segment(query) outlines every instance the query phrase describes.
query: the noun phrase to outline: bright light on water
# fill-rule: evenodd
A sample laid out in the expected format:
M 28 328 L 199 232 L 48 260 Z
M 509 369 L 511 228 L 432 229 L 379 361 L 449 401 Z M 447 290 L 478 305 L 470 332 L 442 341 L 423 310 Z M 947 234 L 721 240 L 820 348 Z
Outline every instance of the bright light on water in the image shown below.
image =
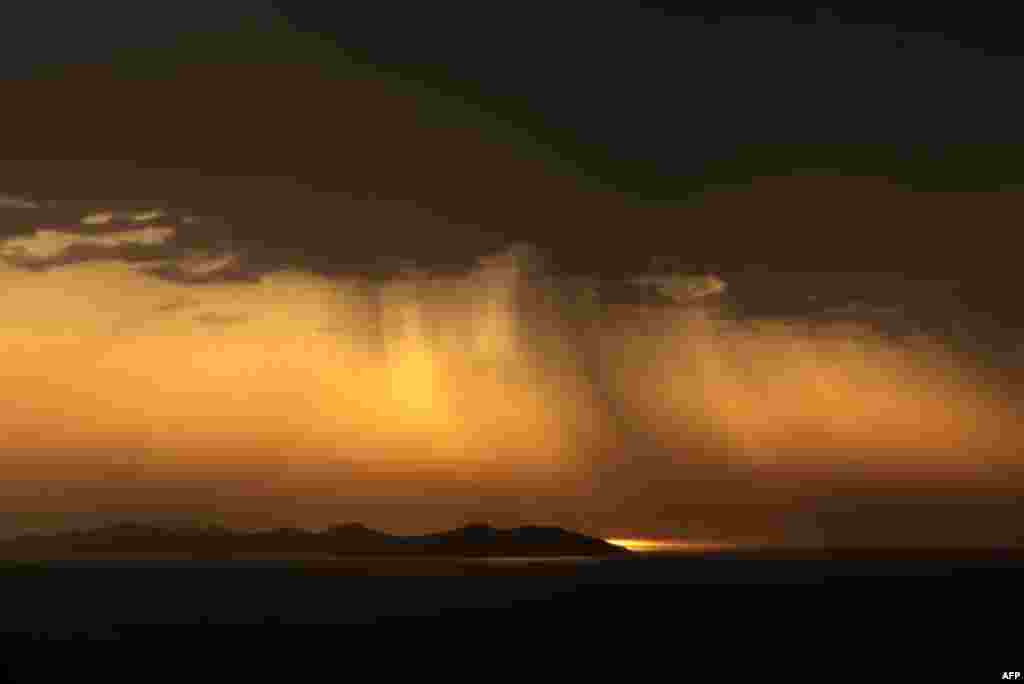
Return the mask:
M 711 542 L 703 542 L 673 539 L 619 539 L 614 538 L 604 540 L 611 544 L 622 547 L 635 552 L 697 552 L 717 550 L 732 548 L 730 544 Z

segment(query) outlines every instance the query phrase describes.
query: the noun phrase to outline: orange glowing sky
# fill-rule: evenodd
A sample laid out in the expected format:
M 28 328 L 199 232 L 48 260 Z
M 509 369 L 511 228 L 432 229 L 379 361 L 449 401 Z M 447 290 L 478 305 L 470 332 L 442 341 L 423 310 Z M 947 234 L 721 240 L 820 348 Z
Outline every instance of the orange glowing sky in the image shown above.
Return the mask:
M 275 521 L 314 527 L 349 517 L 395 531 L 423 531 L 486 515 L 496 523 L 553 523 L 617 538 L 688 534 L 696 519 L 714 535 L 764 534 L 766 510 L 786 511 L 842 482 L 894 483 L 910 490 L 942 480 L 970 491 L 1015 486 L 1022 439 L 1019 405 L 932 338 L 892 340 L 861 324 L 811 326 L 799 320 L 733 320 L 719 297 L 729 286 L 723 279 L 677 276 L 646 281 L 681 304 L 674 308 L 601 305 L 583 280 L 572 286 L 526 272 L 521 256 L 492 254 L 468 274 L 439 276 L 413 272 L 375 285 L 359 276 L 329 277 L 294 268 L 274 269 L 251 278 L 215 277 L 244 267 L 244 256 L 227 249 L 200 252 L 169 249 L 180 227 L 160 224 L 160 212 L 141 212 L 133 229 L 112 230 L 109 215 L 96 214 L 69 228 L 32 231 L 0 243 L 0 351 L 2 438 L 0 493 L 23 524 L 86 515 L 201 515 L 241 524 Z M 128 247 L 153 249 L 152 258 L 124 258 Z
M 4 60 L 0 172 L 0 534 L 113 521 L 205 520 L 232 527 L 323 526 L 353 521 L 398 534 L 430 532 L 472 522 L 563 526 L 605 539 L 806 545 L 1024 544 L 1024 331 L 1014 227 L 1024 211 L 1020 125 L 1015 63 L 971 46 L 959 7 L 956 31 L 922 33 L 819 12 L 814 19 L 698 18 L 660 11 L 587 11 L 534 13 L 526 3 L 494 22 L 492 8 L 447 15 L 435 5 L 398 26 L 394 12 L 345 19 L 249 2 L 244 13 L 226 3 L 164 3 L 106 12 L 93 2 L 55 32 L 53 13 L 23 1 L 17 20 L 0 21 L 4 45 L 18 45 L 19 60 Z M 949 131 L 975 131 L 1000 144 L 951 143 Z

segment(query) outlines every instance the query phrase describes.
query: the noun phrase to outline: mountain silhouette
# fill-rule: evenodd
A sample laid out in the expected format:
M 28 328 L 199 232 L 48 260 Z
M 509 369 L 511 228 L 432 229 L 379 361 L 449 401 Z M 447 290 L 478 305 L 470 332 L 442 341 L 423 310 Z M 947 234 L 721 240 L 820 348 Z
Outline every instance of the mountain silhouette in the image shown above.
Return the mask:
M 454 556 L 589 556 L 628 553 L 626 549 L 596 538 L 554 527 L 528 526 L 500 530 L 487 524 L 477 523 L 438 533 L 410 536 L 391 535 L 357 523 L 336 525 L 319 532 L 293 528 L 253 531 L 240 531 L 214 526 L 188 526 L 172 527 L 126 522 L 94 529 L 22 536 L 0 543 L 0 556 L 9 557 L 44 555 L 50 557 L 82 553 L 117 554 L 175 553 L 205 558 L 231 556 L 235 554 L 325 554 L 337 557 L 363 555 Z

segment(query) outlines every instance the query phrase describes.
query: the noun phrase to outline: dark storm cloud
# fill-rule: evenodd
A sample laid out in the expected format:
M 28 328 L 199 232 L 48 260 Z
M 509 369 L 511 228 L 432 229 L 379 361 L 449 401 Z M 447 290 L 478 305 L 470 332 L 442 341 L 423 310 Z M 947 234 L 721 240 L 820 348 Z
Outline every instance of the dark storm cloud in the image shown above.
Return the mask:
M 599 285 L 599 294 L 602 301 L 608 305 L 649 306 L 657 307 L 662 306 L 671 306 L 676 304 L 675 300 L 664 294 L 654 284 L 638 284 L 620 280 L 603 280 Z
M 840 486 L 828 496 L 812 499 L 806 508 L 793 515 L 791 525 L 795 530 L 801 527 L 795 521 L 803 518 L 804 528 L 819 535 L 819 541 L 835 546 L 890 547 L 914 546 L 940 548 L 949 546 L 951 539 L 964 546 L 1003 546 L 1021 543 L 1022 537 L 1020 521 L 1024 506 L 1019 497 L 1001 493 L 968 492 L 957 494 L 941 491 L 908 491 L 891 493 L 844 491 Z
M 920 323 L 916 321 L 912 312 L 908 312 L 905 306 L 879 305 L 861 301 L 853 301 L 840 306 L 829 306 L 808 315 L 807 319 L 822 322 L 839 322 L 846 321 L 859 322 L 873 325 L 876 329 L 893 334 L 908 334 L 917 330 Z
M 27 198 L 11 195 L 4 193 L 0 193 L 0 209 L 40 209 L 41 205 L 37 202 Z
M 873 339 L 862 323 L 909 327 L 917 319 L 953 326 L 967 308 L 951 294 L 861 275 L 830 291 L 836 267 L 933 270 L 955 280 L 972 259 L 990 273 L 1017 256 L 995 236 L 992 198 L 959 209 L 927 195 L 861 187 L 834 194 L 812 181 L 768 184 L 764 192 L 708 194 L 699 206 L 643 212 L 574 188 L 585 176 L 547 180 L 559 164 L 520 141 L 559 142 L 509 110 L 507 136 L 422 91 L 398 98 L 398 79 L 313 79 L 293 78 L 300 70 L 203 68 L 172 84 L 88 88 L 10 100 L 34 103 L 8 140 L 66 155 L 149 155 L 158 163 L 198 169 L 189 175 L 66 171 L 47 163 L 17 191 L 64 187 L 91 198 L 90 205 L 50 214 L 13 202 L 0 230 L 31 239 L 0 242 L 7 265 L 53 273 L 3 272 L 3 316 L 11 331 L 3 437 L 12 452 L 44 442 L 57 453 L 77 439 L 102 456 L 78 455 L 80 473 L 107 482 L 102 460 L 124 441 L 153 447 L 123 458 L 145 472 L 100 502 L 131 494 L 141 480 L 194 479 L 230 509 L 233 485 L 215 482 L 224 470 L 249 478 L 254 461 L 305 463 L 327 502 L 377 495 L 390 525 L 447 524 L 440 509 L 465 506 L 436 482 L 368 485 L 344 469 L 327 477 L 328 465 L 340 457 L 382 466 L 452 458 L 469 499 L 487 484 L 530 496 L 526 467 L 570 471 L 587 492 L 559 509 L 604 516 L 586 524 L 648 531 L 656 524 L 705 520 L 727 536 L 731 519 L 762 517 L 751 498 L 775 496 L 787 507 L 786 466 L 819 468 L 840 484 L 848 460 L 864 459 L 866 478 L 884 479 L 892 461 L 924 477 L 946 462 L 984 469 L 989 440 L 1012 441 L 1014 422 L 981 399 L 927 348 L 917 352 Z M 608 150 L 585 173 L 617 180 L 615 188 L 677 200 L 706 183 L 703 167 L 714 147 L 769 140 L 825 142 L 853 132 L 876 138 L 969 129 L 963 121 L 1020 119 L 995 84 L 1012 71 L 976 62 L 954 61 L 951 49 L 895 51 L 854 46 L 859 29 L 838 26 L 830 33 L 739 20 L 711 29 L 658 19 L 656 33 L 615 20 L 579 31 L 576 11 L 563 26 L 531 17 L 525 31 L 464 31 L 465 61 L 491 89 L 579 137 L 578 148 L 566 137 L 557 151 Z M 502 275 L 506 261 L 475 257 L 512 238 L 555 244 L 583 277 L 537 273 L 527 288 Z M 156 196 L 167 190 L 216 218 L 199 223 L 106 199 L 119 192 Z M 386 32 L 419 64 L 426 49 L 458 51 L 456 43 L 414 21 L 400 27 L 388 16 Z M 775 163 L 783 176 L 803 152 L 752 148 L 732 169 L 744 178 Z M 98 34 L 73 28 L 71 36 L 105 50 L 115 32 L 149 41 L 147 30 L 125 31 L 112 21 Z M 174 227 L 175 235 L 155 245 L 115 237 L 152 221 Z M 237 491 L 246 507 L 281 479 L 276 472 Z M 313 511 L 317 500 L 297 485 L 278 493 Z M 505 376 L 475 360 L 514 351 Z M 5 500 L 18 489 L 13 455 L 0 480 Z M 45 480 L 77 462 L 72 455 L 47 464 L 37 466 Z M 671 253 L 634 278 L 618 277 L 654 253 Z M 938 162 L 965 178 L 992 164 Z M 814 268 L 825 275 L 803 274 L 788 291 L 776 273 Z M 735 274 L 718 264 L 766 264 L 767 273 Z M 67 329 L 83 333 L 74 346 L 40 333 Z M 484 54 L 510 38 L 505 69 Z M 107 335 L 114 319 L 127 332 L 110 352 Z M 650 159 L 664 174 L 642 172 L 628 159 Z M 459 272 L 447 285 L 426 282 L 447 268 Z M 414 522 L 407 506 L 416 501 L 433 512 Z M 301 180 L 256 182 L 259 174 L 289 175 Z M 380 200 L 356 201 L 346 194 L 372 190 Z M 249 179 L 220 183 L 217 168 Z M 810 335 L 808 321 L 820 321 L 830 334 Z M 69 127 L 66 99 L 82 103 Z M 885 310 L 901 299 L 910 302 L 904 315 Z M 167 499 L 194 501 L 185 486 Z M 32 351 L 43 342 L 54 345 L 52 355 Z

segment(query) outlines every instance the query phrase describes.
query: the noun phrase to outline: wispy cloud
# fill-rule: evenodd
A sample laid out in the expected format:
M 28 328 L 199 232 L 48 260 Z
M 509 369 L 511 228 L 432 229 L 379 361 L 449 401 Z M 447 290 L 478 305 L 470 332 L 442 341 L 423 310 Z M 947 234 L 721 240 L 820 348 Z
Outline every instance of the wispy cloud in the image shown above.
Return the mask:
M 28 236 L 11 238 L 0 242 L 0 257 L 16 265 L 29 266 L 45 266 L 52 263 L 64 263 L 69 254 L 85 258 L 106 255 L 124 247 L 133 246 L 154 246 L 164 244 L 174 236 L 176 231 L 171 227 L 153 227 L 95 235 L 91 235 L 75 232 L 48 229 L 38 230 Z
M 170 313 L 197 306 L 202 302 L 197 299 L 186 297 L 179 297 L 170 301 L 162 303 L 156 306 L 154 310 L 158 312 L 166 313 Z
M 714 275 L 701 275 L 669 274 L 665 275 L 641 276 L 629 278 L 627 282 L 637 285 L 647 285 L 655 287 L 659 292 L 679 303 L 683 303 L 722 293 L 727 289 L 726 282 Z
M 165 280 L 181 283 L 204 284 L 223 282 L 258 282 L 262 276 L 274 268 L 263 266 L 257 267 L 248 263 L 241 253 L 233 251 L 222 253 L 211 251 L 192 252 L 184 256 L 164 263 L 148 271 L 150 274 Z
M 210 312 L 201 314 L 195 317 L 195 320 L 205 325 L 220 326 L 244 322 L 250 317 L 244 314 L 223 314 Z
M 113 222 L 145 223 L 166 217 L 166 212 L 160 209 L 144 209 L 146 210 L 126 211 L 119 211 L 103 210 L 89 213 L 80 220 L 83 225 L 107 225 Z
M 102 211 L 89 214 L 81 219 L 81 223 L 84 225 L 104 225 L 113 221 L 115 216 L 113 212 L 107 211 Z
M 136 213 L 132 216 L 132 221 L 142 223 L 159 219 L 164 217 L 167 214 L 161 210 L 155 209 L 153 210 L 144 211 Z

